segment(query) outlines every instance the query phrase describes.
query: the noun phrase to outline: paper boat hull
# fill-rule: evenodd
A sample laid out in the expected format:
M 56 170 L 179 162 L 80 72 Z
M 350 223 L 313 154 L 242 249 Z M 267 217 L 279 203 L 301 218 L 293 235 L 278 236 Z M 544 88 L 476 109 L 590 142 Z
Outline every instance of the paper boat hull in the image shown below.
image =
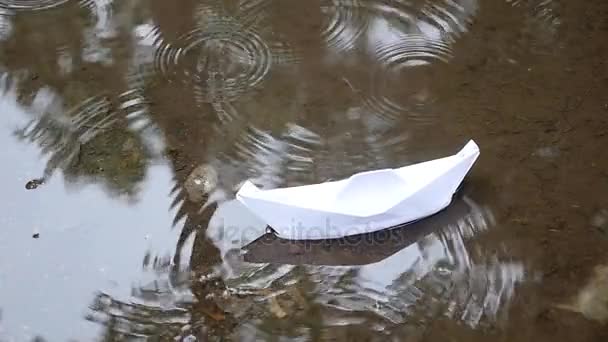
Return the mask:
M 298 265 L 311 265 L 342 266 L 367 265 L 379 262 L 390 257 L 396 253 L 417 242 L 423 237 L 440 231 L 456 223 L 460 220 L 476 213 L 477 206 L 468 199 L 455 195 L 453 203 L 444 210 L 423 220 L 395 227 L 391 227 L 386 230 L 335 239 L 317 240 L 287 240 L 270 233 L 263 235 L 243 248 L 246 252 L 244 261 L 254 263 L 268 263 Z
M 345 180 L 304 186 L 267 190 L 260 190 L 248 180 L 237 193 L 237 199 L 256 215 L 274 229 L 279 237 L 292 240 L 307 240 L 330 239 L 373 232 L 383 229 L 416 221 L 433 215 L 446 208 L 451 202 L 454 194 L 475 162 L 479 154 L 479 150 L 472 140 L 456 155 L 398 168 L 377 170 L 356 174 Z

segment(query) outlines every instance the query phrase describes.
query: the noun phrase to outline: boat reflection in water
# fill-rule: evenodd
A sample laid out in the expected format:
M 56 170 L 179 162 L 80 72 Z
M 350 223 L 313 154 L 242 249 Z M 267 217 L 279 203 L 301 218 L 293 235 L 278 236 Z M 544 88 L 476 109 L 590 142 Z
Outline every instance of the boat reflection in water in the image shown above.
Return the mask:
M 429 218 L 411 224 L 377 232 L 329 240 L 282 240 L 269 232 L 242 247 L 243 253 L 236 245 L 220 238 L 216 231 L 207 232 L 224 253 L 223 277 L 236 293 L 263 293 L 263 300 L 273 300 L 302 287 L 308 299 L 321 307 L 323 317 L 320 321 L 324 327 L 353 325 L 373 323 L 377 329 L 388 333 L 399 324 L 416 321 L 422 322 L 442 316 L 447 316 L 474 327 L 483 322 L 495 322 L 511 297 L 516 284 L 524 279 L 524 266 L 517 262 L 504 262 L 495 254 L 488 254 L 474 238 L 495 225 L 490 209 L 476 205 L 470 198 L 458 194 L 447 209 Z M 369 312 L 378 316 L 370 319 Z

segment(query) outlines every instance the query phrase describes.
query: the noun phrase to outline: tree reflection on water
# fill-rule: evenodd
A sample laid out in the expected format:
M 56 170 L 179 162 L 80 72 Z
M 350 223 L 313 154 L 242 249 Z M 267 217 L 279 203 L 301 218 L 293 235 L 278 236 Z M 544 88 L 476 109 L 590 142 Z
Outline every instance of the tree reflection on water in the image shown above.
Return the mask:
M 341 54 L 372 47 L 372 58 L 382 59 L 380 74 L 388 78 L 394 73 L 451 59 L 451 44 L 464 34 L 477 11 L 477 1 L 462 1 L 461 7 L 444 0 L 437 5 L 386 7 L 343 1 L 317 1 L 315 6 L 299 5 L 322 23 L 318 38 L 328 50 L 316 51 L 289 35 L 295 25 L 280 18 L 285 5 L 264 1 L 198 3 L 188 0 L 177 6 L 154 0 L 145 11 L 140 3 L 95 2 L 92 27 L 73 29 L 68 21 L 59 23 L 82 37 L 49 47 L 50 42 L 32 42 L 22 54 L 43 55 L 46 62 L 28 66 L 30 73 L 12 80 L 6 75 L 4 90 L 13 89 L 14 100 L 32 108 L 30 122 L 15 133 L 18 138 L 38 145 L 48 159 L 43 179 L 60 169 L 68 182 L 103 182 L 110 194 L 127 194 L 134 197 L 150 163 L 167 160 L 174 174 L 171 209 L 176 211 L 174 226 L 180 234 L 172 256 L 145 255 L 141 284 L 133 285 L 129 298 L 119 298 L 109 293 L 97 293 L 85 318 L 104 327 L 103 340 L 116 341 L 153 337 L 161 340 L 179 338 L 263 337 L 340 338 L 345 326 L 365 336 L 374 333 L 393 337 L 446 316 L 474 327 L 497 319 L 524 275 L 523 266 L 499 253 L 490 253 L 475 238 L 494 226 L 490 209 L 473 204 L 405 243 L 394 245 L 394 253 L 386 255 L 386 245 L 368 245 L 354 253 L 329 245 L 314 253 L 303 254 L 304 261 L 284 260 L 279 260 L 280 248 L 272 242 L 261 247 L 271 254 L 265 260 L 245 259 L 240 248 L 219 233 L 224 227 L 213 219 L 243 179 L 250 178 L 267 187 L 322 181 L 375 166 L 387 166 L 407 162 L 405 151 L 416 132 L 402 132 L 436 120 L 429 85 L 407 89 L 407 104 L 389 96 L 390 84 L 374 78 L 371 86 L 345 78 L 336 80 L 313 74 L 317 56 L 331 67 L 342 63 Z M 327 89 L 342 89 L 358 101 L 324 104 Z M 84 75 L 71 67 L 83 61 L 89 72 L 99 76 L 98 84 L 72 83 Z M 339 66 L 354 79 L 370 80 L 359 68 Z M 120 39 L 128 45 L 124 52 L 99 37 Z M 109 7 L 123 13 L 122 20 L 114 22 Z M 150 142 L 156 139 L 167 143 L 162 152 Z M 129 54 L 128 63 L 113 63 L 115 57 Z M 270 26 L 273 21 L 287 33 L 277 35 Z M 21 70 L 22 61 L 13 61 L 7 70 Z M 16 20 L 10 26 L 16 31 L 26 23 Z M 317 76 L 332 87 L 316 87 Z M 82 89 L 114 89 L 100 94 Z M 301 55 L 314 56 L 310 65 Z M 125 76 L 118 81 L 104 74 Z M 262 84 L 272 91 L 261 94 Z M 556 23 L 551 13 L 549 23 Z

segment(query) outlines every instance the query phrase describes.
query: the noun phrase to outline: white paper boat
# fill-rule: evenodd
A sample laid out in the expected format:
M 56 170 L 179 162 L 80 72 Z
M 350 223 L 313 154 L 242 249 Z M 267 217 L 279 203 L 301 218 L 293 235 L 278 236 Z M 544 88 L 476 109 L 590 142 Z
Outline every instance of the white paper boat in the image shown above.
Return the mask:
M 463 220 L 472 231 L 482 228 L 486 221 L 485 213 L 470 198 L 462 196 L 454 196 L 452 203 L 445 209 L 425 219 L 386 230 L 351 236 L 344 238 L 317 240 L 286 240 L 269 233 L 263 235 L 243 247 L 245 262 L 261 264 L 268 263 L 294 265 L 353 266 L 371 265 L 393 257 L 401 251 L 415 245 L 414 249 L 428 250 L 434 243 L 429 244 L 430 240 L 445 243 L 443 239 L 429 237 L 449 236 L 453 235 L 453 228 L 460 229 L 460 224 Z M 433 259 L 442 253 L 426 253 L 434 254 Z M 445 246 L 438 248 L 449 252 Z
M 451 203 L 454 194 L 479 156 L 479 149 L 475 142 L 471 140 L 455 155 L 394 169 L 384 169 L 362 172 L 342 180 L 302 186 L 264 190 L 258 188 L 249 180 L 245 182 L 236 194 L 236 198 L 254 214 L 275 230 L 279 237 L 292 240 L 306 240 L 329 239 L 372 232 L 416 221 L 435 214 L 444 209 Z

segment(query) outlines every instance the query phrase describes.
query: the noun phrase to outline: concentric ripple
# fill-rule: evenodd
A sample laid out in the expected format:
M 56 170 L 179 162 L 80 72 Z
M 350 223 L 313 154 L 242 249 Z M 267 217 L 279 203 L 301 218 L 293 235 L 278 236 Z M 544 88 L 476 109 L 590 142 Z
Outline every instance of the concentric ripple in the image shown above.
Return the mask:
M 116 122 L 116 113 L 110 111 L 111 105 L 107 97 L 103 96 L 97 96 L 89 98 L 69 111 L 65 117 L 57 117 L 53 112 L 45 113 L 33 121 L 19 133 L 21 137 L 32 142 L 37 142 L 42 148 L 43 154 L 48 154 L 50 159 L 44 176 L 48 176 L 57 168 L 67 167 L 78 153 L 81 145 L 86 143 L 94 138 L 102 131 Z
M 78 172 L 75 163 L 83 163 L 82 147 L 88 145 L 91 141 L 108 132 L 108 128 L 115 125 L 119 120 L 118 112 L 114 110 L 110 98 L 104 94 L 90 97 L 66 110 L 62 100 L 51 88 L 43 87 L 27 96 L 28 101 L 17 101 L 19 95 L 25 98 L 18 90 L 30 77 L 12 77 L 8 74 L 4 74 L 0 79 L 1 90 L 6 92 L 7 97 L 20 106 L 29 108 L 25 112 L 32 115 L 13 132 L 17 139 L 37 145 L 41 153 L 47 160 L 41 181 L 46 181 L 58 170 L 62 170 L 66 178 L 75 176 L 74 171 Z
M 514 0 L 505 0 L 510 4 L 515 7 L 521 7 L 527 10 L 530 17 L 534 18 L 541 22 L 550 27 L 552 26 L 559 25 L 561 20 L 558 15 L 557 10 L 558 3 L 554 0 L 536 0 L 532 1 Z
M 505 0 L 513 6 L 521 10 L 524 17 L 524 26 L 522 29 L 535 40 L 534 44 L 527 43 L 532 49 L 540 47 L 539 45 L 550 48 L 555 46 L 555 41 L 558 36 L 558 29 L 561 24 L 561 19 L 559 13 L 559 2 L 552 0 L 534 0 L 530 1 L 514 0 Z
M 272 297 L 286 298 L 298 287 L 301 269 L 307 274 L 307 286 L 311 286 L 315 303 L 323 307 L 323 325 L 329 330 L 340 326 L 373 325 L 391 335 L 400 333 L 399 326 L 415 321 L 419 329 L 437 317 L 449 317 L 460 323 L 475 327 L 485 323 L 494 324 L 503 317 L 518 284 L 526 278 L 522 263 L 497 255 L 493 247 L 486 248 L 474 239 L 479 235 L 487 233 L 496 223 L 490 209 L 477 204 L 468 197 L 456 199 L 450 208 L 430 221 L 421 221 L 419 226 L 402 228 L 341 240 L 327 241 L 322 244 L 310 244 L 266 238 L 248 245 L 245 259 L 250 268 L 236 275 L 236 290 L 247 290 L 255 295 L 255 289 L 269 289 L 258 297 L 258 301 L 266 301 Z M 375 313 L 375 318 L 366 313 Z
M 452 55 L 451 44 L 466 31 L 477 12 L 477 2 L 466 0 L 420 1 L 421 2 L 375 0 L 367 2 L 336 0 L 323 7 L 327 20 L 323 35 L 327 45 L 334 50 L 343 52 L 354 49 L 366 49 L 373 63 L 369 88 L 364 91 L 364 103 L 366 108 L 388 120 L 395 120 L 404 116 L 418 122 L 430 122 L 434 119 L 425 106 L 433 100 L 429 88 L 432 80 L 426 80 L 429 76 L 428 69 L 439 63 L 448 62 Z M 422 77 L 422 80 L 412 77 L 412 73 Z
M 272 188 L 286 184 L 299 185 L 309 183 L 315 179 L 314 154 L 320 147 L 320 138 L 315 132 L 293 123 L 286 124 L 281 131 L 272 133 L 242 121 L 236 121 L 231 124 L 232 128 L 226 129 L 227 125 L 220 125 L 224 130 L 218 129 L 215 134 L 222 139 L 212 139 L 222 142 L 211 147 L 214 154 L 213 166 L 222 177 L 222 187 L 224 191 L 229 192 L 245 179 L 251 179 L 261 186 L 268 188 Z
M 244 27 L 259 26 L 264 23 L 268 16 L 268 9 L 271 4 L 271 0 L 243 0 L 245 1 L 240 1 L 237 15 L 236 16 L 237 19 Z
M 432 40 L 420 35 L 405 36 L 389 45 L 380 45 L 376 47 L 375 54 L 379 63 L 386 69 L 390 69 L 428 64 L 432 63 L 433 61 L 438 60 L 445 62 L 451 57 L 451 50 L 447 44 L 439 40 Z
M 152 125 L 151 119 L 149 118 L 148 111 L 148 106 L 149 102 L 138 89 L 131 89 L 119 95 L 118 99 L 120 103 L 119 108 L 124 111 L 130 128 L 135 131 L 141 131 Z
M 160 47 L 156 54 L 155 63 L 158 70 L 168 78 L 176 78 L 187 83 L 194 83 L 210 102 L 217 97 L 234 98 L 247 90 L 260 84 L 269 71 L 271 63 L 271 56 L 270 49 L 257 33 L 252 30 L 243 30 L 229 20 L 209 23 L 206 28 L 201 28 L 194 30 L 183 36 L 174 44 L 167 44 Z
M 0 3 L 0 8 L 8 9 L 18 11 L 24 11 L 43 10 L 52 8 L 57 7 L 66 3 L 73 0 L 2 0 Z
M 10 37 L 12 33 L 13 29 L 12 18 L 12 11 L 2 8 L 0 8 L 0 41 L 3 41 Z
M 195 14 L 198 27 L 178 38 L 176 42 L 166 42 L 158 33 L 152 37 L 149 33 L 151 44 L 156 46 L 154 61 L 154 68 L 171 81 L 183 82 L 194 89 L 197 103 L 223 103 L 230 102 L 249 90 L 261 84 L 268 74 L 271 66 L 292 65 L 300 63 L 300 57 L 282 35 L 270 30 L 267 0 L 241 1 L 235 11 L 229 11 L 221 1 L 202 4 L 197 7 Z
M 389 39 L 395 35 L 419 34 L 434 39 L 440 39 L 452 41 L 468 30 L 469 25 L 477 11 L 477 2 L 469 0 L 426 1 L 416 4 L 409 1 L 398 0 L 394 1 L 378 0 L 363 2 L 355 0 L 334 0 L 322 6 L 322 11 L 325 15 L 325 22 L 322 36 L 329 47 L 338 51 L 347 51 L 367 41 L 375 41 Z
M 236 154 L 231 162 L 232 165 L 247 165 L 246 173 L 250 176 L 257 177 L 258 182 L 269 188 L 276 187 L 283 183 L 283 170 L 286 160 L 289 147 L 287 143 L 267 132 L 253 126 L 249 126 L 235 143 L 234 148 Z
M 419 25 L 421 32 L 431 36 L 433 32 L 438 32 L 446 40 L 452 41 L 468 31 L 468 28 L 477 12 L 478 6 L 477 1 L 467 0 L 445 0 L 441 1 L 428 1 L 421 10 L 421 21 Z
M 329 47 L 341 51 L 349 50 L 354 47 L 361 36 L 366 32 L 368 24 L 369 17 L 362 11 L 358 1 L 334 1 L 323 6 L 322 11 L 326 16 L 324 28 L 321 35 Z
M 272 0 L 245 0 L 240 3 L 235 19 L 244 27 L 250 28 L 255 27 L 257 33 L 265 38 L 265 41 L 271 52 L 272 62 L 273 67 L 280 65 L 291 65 L 298 64 L 301 60 L 300 56 L 288 42 L 289 39 L 283 36 L 281 32 L 277 32 L 272 29 L 273 25 L 269 13 Z
M 365 105 L 375 113 L 390 118 L 396 118 L 405 113 L 413 120 L 423 122 L 432 119 L 421 112 L 423 106 L 430 102 L 427 86 L 424 81 L 426 77 L 424 67 L 429 67 L 436 63 L 447 62 L 451 56 L 451 49 L 446 43 L 440 40 L 431 40 L 424 36 L 418 35 L 409 35 L 401 38 L 387 45 L 378 45 L 373 53 L 377 61 L 377 66 L 372 72 L 371 90 L 368 96 L 364 101 Z M 420 78 L 412 79 L 412 73 L 421 71 Z M 409 82 L 400 82 L 407 79 L 403 74 L 410 72 Z M 407 85 L 407 89 L 403 89 L 403 85 L 396 87 L 393 83 Z

